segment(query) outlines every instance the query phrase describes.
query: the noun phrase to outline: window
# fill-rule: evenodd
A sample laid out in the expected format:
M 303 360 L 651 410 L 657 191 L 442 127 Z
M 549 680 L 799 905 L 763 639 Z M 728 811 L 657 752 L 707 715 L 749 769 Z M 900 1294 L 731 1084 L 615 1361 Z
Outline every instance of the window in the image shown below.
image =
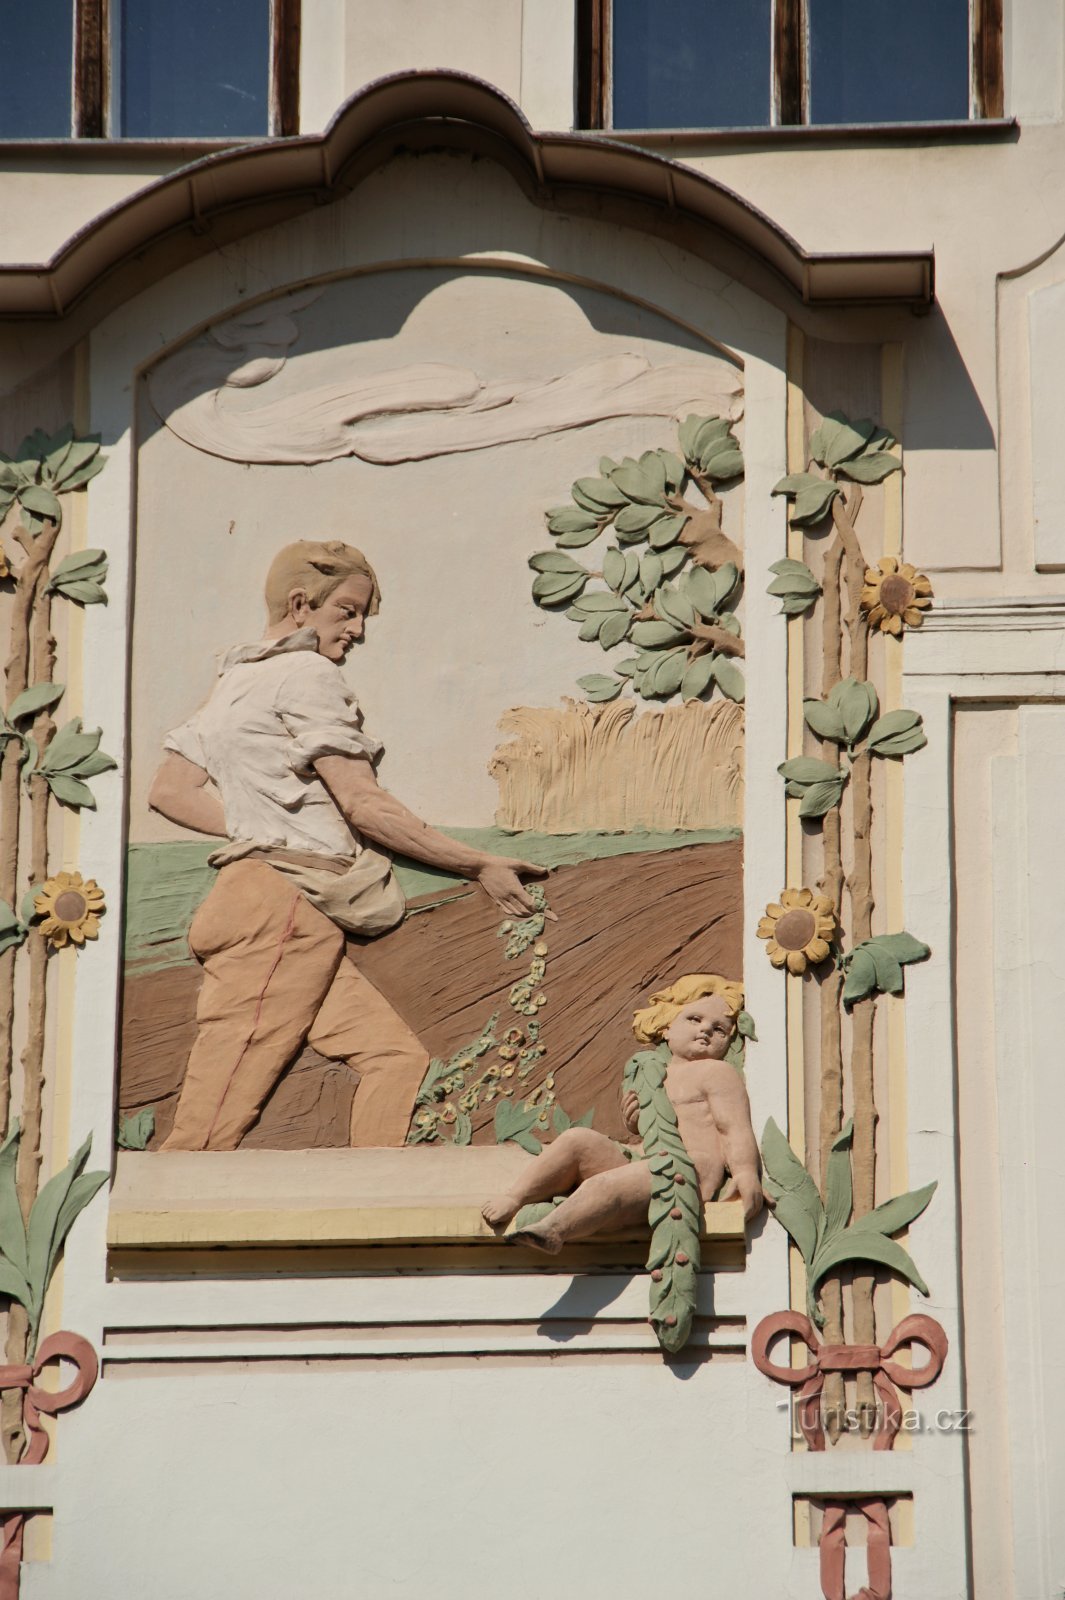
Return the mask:
M 19 62 L 0 98 L 0 138 L 250 138 L 298 132 L 300 0 L 35 0 L 15 6 L 6 20 L 5 45 L 9 62 Z
M 851 0 L 659 0 L 578 0 L 578 122 L 581 127 L 623 129 L 732 128 L 808 124 L 821 126 L 963 120 L 1003 116 L 1002 0 L 903 0 L 872 10 Z

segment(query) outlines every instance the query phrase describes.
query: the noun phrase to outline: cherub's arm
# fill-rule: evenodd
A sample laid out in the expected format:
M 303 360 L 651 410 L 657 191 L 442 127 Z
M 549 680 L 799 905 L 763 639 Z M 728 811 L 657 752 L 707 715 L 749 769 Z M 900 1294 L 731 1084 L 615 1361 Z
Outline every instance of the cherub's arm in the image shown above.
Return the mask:
M 760 1180 L 760 1158 L 751 1119 L 750 1103 L 743 1080 L 731 1065 L 723 1061 L 715 1064 L 708 1082 L 707 1098 L 721 1141 L 726 1165 L 732 1180 L 722 1198 L 739 1198 L 743 1201 L 745 1218 L 748 1222 L 761 1210 L 764 1198 Z

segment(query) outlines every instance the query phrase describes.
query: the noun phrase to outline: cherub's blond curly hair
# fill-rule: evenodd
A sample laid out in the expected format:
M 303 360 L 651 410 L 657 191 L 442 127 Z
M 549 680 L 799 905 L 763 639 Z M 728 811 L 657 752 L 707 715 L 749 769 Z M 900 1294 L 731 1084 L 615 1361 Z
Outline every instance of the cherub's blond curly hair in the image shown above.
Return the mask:
M 690 974 L 680 978 L 667 988 L 653 994 L 649 1005 L 636 1012 L 633 1019 L 633 1031 L 639 1043 L 651 1045 L 659 1042 L 682 1009 L 692 1002 L 710 995 L 721 995 L 734 1018 L 743 1009 L 744 993 L 742 984 L 715 974 Z

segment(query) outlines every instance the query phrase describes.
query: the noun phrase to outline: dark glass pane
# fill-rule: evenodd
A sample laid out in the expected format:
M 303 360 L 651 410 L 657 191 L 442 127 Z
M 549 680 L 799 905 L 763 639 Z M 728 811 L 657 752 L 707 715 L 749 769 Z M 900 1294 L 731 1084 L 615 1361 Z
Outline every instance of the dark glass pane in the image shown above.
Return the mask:
M 125 137 L 204 136 L 248 137 L 267 133 L 270 12 L 269 0 L 127 0 L 122 4 L 117 68 L 119 132 Z
M 767 125 L 770 119 L 771 81 L 771 0 L 612 0 L 612 125 L 616 128 L 733 127 Z
M 897 0 L 873 10 L 852 0 L 809 0 L 811 71 L 811 122 L 822 124 L 849 124 L 960 119 L 969 117 L 969 0 Z
M 70 137 L 72 128 L 73 0 L 35 0 L 31 3 L 19 3 L 2 7 L 4 68 L 0 98 L 0 138 Z

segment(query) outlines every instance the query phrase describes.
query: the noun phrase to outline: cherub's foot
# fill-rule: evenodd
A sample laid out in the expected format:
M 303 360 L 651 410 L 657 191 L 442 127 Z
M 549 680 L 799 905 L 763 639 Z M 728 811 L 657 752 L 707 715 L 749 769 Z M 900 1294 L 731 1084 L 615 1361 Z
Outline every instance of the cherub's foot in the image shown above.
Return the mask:
M 551 1227 L 549 1221 L 543 1221 L 518 1230 L 507 1236 L 507 1243 L 530 1246 L 547 1254 L 556 1255 L 562 1250 L 564 1241 L 555 1228 Z
M 493 1228 L 503 1227 L 510 1222 L 520 1208 L 521 1203 L 508 1194 L 501 1194 L 491 1198 L 481 1207 L 481 1213 L 485 1221 Z

